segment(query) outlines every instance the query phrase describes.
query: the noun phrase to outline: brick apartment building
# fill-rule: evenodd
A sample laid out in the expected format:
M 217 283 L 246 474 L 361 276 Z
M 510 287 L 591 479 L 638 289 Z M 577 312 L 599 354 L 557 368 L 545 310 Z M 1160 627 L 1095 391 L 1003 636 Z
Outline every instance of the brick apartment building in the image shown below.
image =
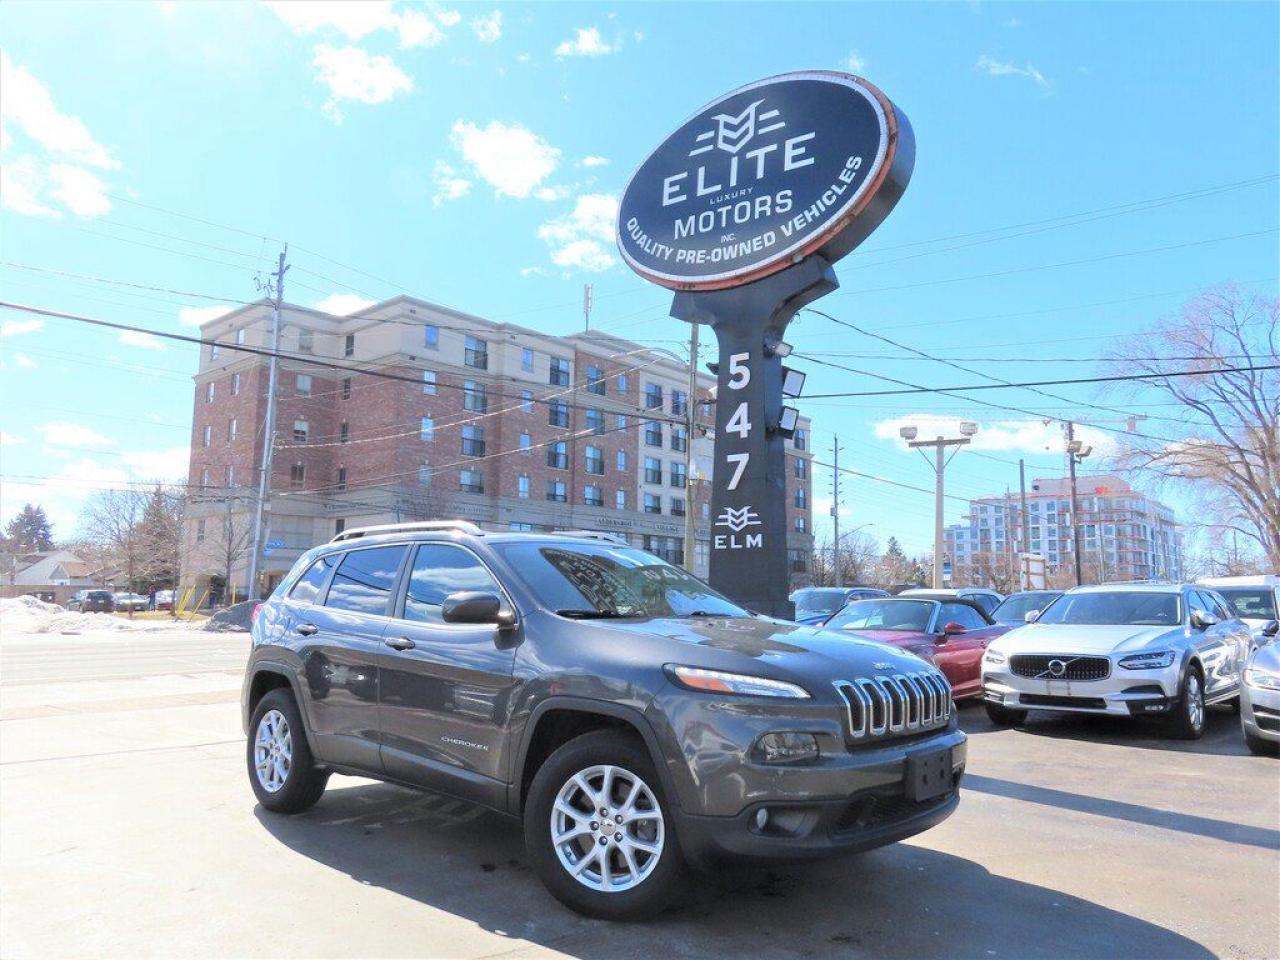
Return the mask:
M 1116 581 L 1150 579 L 1180 580 L 1184 574 L 1180 528 L 1170 508 L 1139 492 L 1118 476 L 1081 477 L 1077 485 L 1081 529 L 1082 563 L 1089 581 Z M 1015 494 L 972 499 L 965 522 L 947 527 L 945 537 L 947 555 L 952 558 L 958 583 L 982 565 L 1023 551 L 1021 544 L 1022 515 L 1019 496 Z M 1051 572 L 1074 567 L 1069 479 L 1035 479 L 1027 493 L 1028 546 L 1025 552 L 1043 555 Z
M 594 330 L 558 338 L 401 296 L 342 317 L 292 305 L 284 306 L 268 543 L 263 572 L 268 588 L 278 582 L 300 553 L 347 527 L 419 519 L 467 519 L 494 530 L 587 529 L 614 533 L 673 562 L 682 562 L 685 513 L 692 509 L 697 527 L 694 571 L 706 575 L 710 531 L 709 502 L 714 410 L 707 401 L 715 378 L 700 373 L 696 398 L 688 397 L 688 364 L 671 354 Z M 202 337 L 219 343 L 202 348 L 195 392 L 186 564 L 195 585 L 222 592 L 227 577 L 240 596 L 247 586 L 247 546 L 256 496 L 267 398 L 268 359 L 233 347 L 269 348 L 272 310 L 258 301 L 202 325 Z M 812 475 L 808 420 L 788 443 L 789 547 L 796 581 L 804 581 L 812 549 Z M 691 401 L 700 427 L 690 441 L 685 423 Z M 334 370 L 301 358 L 342 366 Z

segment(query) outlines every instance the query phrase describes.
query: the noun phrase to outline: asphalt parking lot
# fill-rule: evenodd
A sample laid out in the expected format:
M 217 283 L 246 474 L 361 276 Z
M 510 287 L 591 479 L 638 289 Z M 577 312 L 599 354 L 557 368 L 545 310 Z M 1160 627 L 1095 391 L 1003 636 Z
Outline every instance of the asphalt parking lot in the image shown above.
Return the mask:
M 184 631 L 125 637 L 6 636 L 0 643 L 0 950 L 4 957 L 515 957 L 556 955 L 582 958 L 732 956 L 755 957 L 1275 957 L 1280 955 L 1280 761 L 1248 755 L 1231 712 L 1215 708 L 1206 737 L 1195 744 L 1164 740 L 1155 725 L 1099 719 L 1069 720 L 1033 713 L 1026 729 L 995 729 L 978 707 L 960 711 L 972 741 L 961 809 L 947 823 L 906 843 L 840 861 L 698 881 L 683 904 L 651 924 L 611 925 L 574 916 L 547 895 L 525 864 L 518 824 L 460 802 L 358 779 L 335 777 L 317 808 L 296 818 L 279 818 L 257 809 L 245 776 L 237 703 L 246 637 Z

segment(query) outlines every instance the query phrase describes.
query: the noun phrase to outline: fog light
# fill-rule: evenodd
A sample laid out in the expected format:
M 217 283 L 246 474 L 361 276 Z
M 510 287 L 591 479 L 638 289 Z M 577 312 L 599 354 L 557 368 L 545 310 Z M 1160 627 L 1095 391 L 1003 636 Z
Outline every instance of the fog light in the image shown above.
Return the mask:
M 804 762 L 816 760 L 819 754 L 816 738 L 812 734 L 787 732 L 785 733 L 770 733 L 763 736 L 757 741 L 755 753 L 759 761 L 768 764 L 782 764 Z
M 757 829 L 762 831 L 767 827 L 769 819 L 769 814 L 767 808 L 761 808 L 755 816 L 755 825 Z

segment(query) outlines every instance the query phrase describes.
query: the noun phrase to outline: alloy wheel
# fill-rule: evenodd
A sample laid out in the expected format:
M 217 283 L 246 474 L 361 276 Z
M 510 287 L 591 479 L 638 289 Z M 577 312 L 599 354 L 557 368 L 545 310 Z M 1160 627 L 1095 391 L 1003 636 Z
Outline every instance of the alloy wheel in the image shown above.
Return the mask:
M 254 749 L 255 771 L 259 784 L 269 793 L 275 793 L 283 788 L 288 777 L 292 762 L 292 736 L 288 722 L 281 712 L 273 709 L 264 714 L 258 723 Z
M 640 777 L 625 768 L 611 765 L 596 765 L 578 772 L 568 779 L 558 793 L 552 809 L 550 827 L 552 843 L 561 865 L 578 882 L 595 891 L 613 893 L 632 889 L 644 881 L 655 869 L 662 855 L 665 839 L 665 823 L 663 813 L 654 793 Z
M 1202 727 L 1204 720 L 1204 709 L 1203 694 L 1198 676 L 1192 672 L 1188 679 L 1187 685 L 1186 706 L 1188 722 L 1193 730 L 1199 731 Z

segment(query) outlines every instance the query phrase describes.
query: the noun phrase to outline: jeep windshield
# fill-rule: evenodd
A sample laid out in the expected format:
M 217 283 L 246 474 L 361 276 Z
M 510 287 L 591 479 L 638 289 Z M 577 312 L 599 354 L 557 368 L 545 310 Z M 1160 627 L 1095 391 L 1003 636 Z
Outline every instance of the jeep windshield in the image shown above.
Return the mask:
M 887 598 L 857 601 L 850 603 L 824 625 L 824 629 L 859 630 L 878 630 L 926 633 L 938 601 L 926 600 L 892 599 Z
M 1090 625 L 1174 626 L 1181 624 L 1179 595 L 1171 592 L 1117 591 L 1113 592 L 1088 592 L 1076 594 L 1064 594 L 1046 608 L 1035 622 L 1043 624 Z
M 845 603 L 848 597 L 848 591 L 842 588 L 809 588 L 797 592 L 793 599 L 795 606 L 797 618 L 819 615 L 828 615 L 840 609 Z
M 750 612 L 734 604 L 682 570 L 638 549 L 604 544 L 513 542 L 493 545 L 534 594 L 542 607 L 575 619 L 720 616 L 729 617 L 748 617 Z

